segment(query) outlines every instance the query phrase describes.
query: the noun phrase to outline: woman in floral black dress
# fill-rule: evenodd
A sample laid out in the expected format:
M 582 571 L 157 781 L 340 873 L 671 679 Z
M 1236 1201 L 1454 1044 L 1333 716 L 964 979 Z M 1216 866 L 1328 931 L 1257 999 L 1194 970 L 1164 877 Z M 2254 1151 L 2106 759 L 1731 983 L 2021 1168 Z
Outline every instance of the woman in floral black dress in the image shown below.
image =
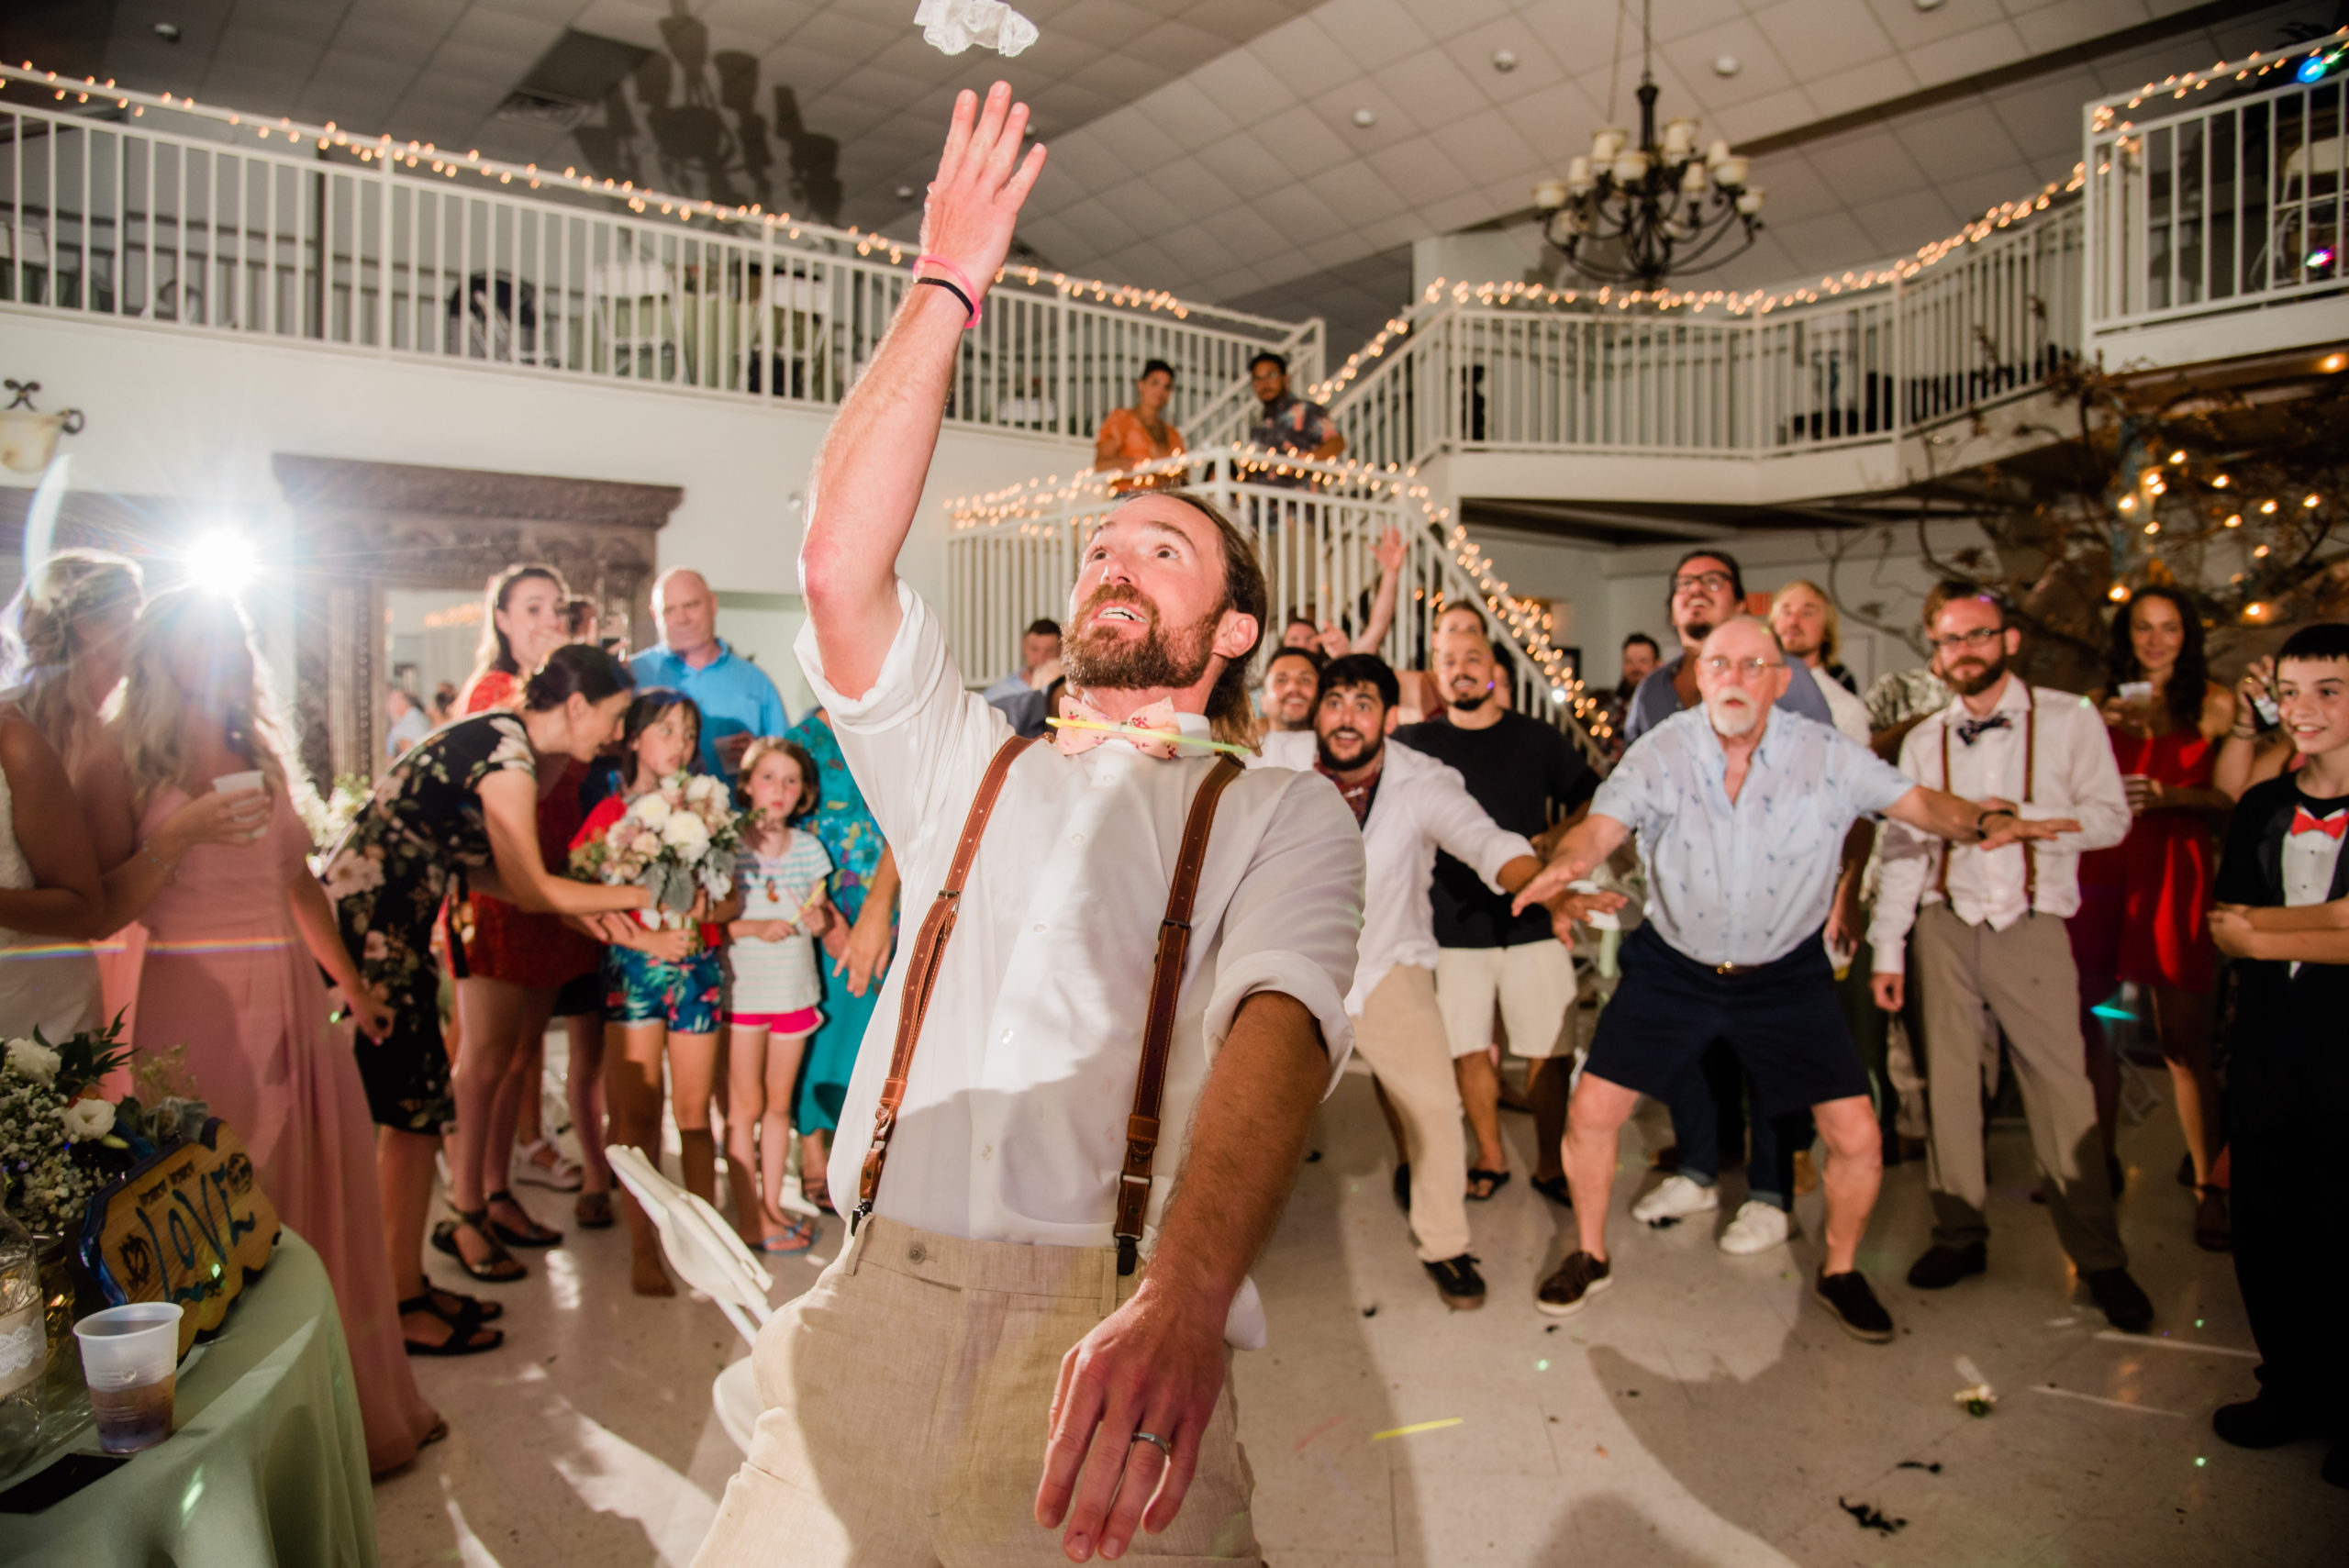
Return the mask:
M 540 780 L 559 777 L 565 761 L 591 762 L 614 737 L 634 684 L 627 666 L 592 645 L 565 645 L 529 677 L 517 709 L 486 712 L 440 728 L 397 759 L 329 856 L 323 876 L 343 937 L 367 982 L 392 1008 L 394 1026 L 380 1044 L 361 1047 L 359 1063 L 378 1132 L 384 1226 L 399 1299 L 425 1293 L 420 1251 L 441 1127 L 452 1113 L 449 1061 L 441 1035 L 431 930 L 446 899 L 468 886 L 507 899 L 523 909 L 592 917 L 643 906 L 646 890 L 573 882 L 542 862 L 535 823 Z M 485 1229 L 477 1208 L 438 1229 L 433 1241 L 479 1280 L 521 1278 L 523 1270 Z M 433 1299 L 449 1303 L 452 1337 L 474 1335 L 484 1314 L 448 1292 Z

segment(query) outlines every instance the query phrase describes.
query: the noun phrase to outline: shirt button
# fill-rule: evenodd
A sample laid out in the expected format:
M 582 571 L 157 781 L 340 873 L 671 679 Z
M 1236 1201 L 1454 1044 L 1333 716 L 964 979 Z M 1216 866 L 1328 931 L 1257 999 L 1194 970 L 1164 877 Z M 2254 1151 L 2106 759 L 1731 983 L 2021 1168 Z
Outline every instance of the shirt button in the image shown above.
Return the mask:
M 1001 1042 L 1007 1044 L 1010 1043 L 1013 1037 L 1011 1030 L 1008 1029 L 1003 1032 L 1001 1039 Z
M 1081 833 L 1075 833 L 1071 836 L 1071 841 L 1075 844 L 1082 844 L 1085 840 L 1085 836 Z
M 1041 933 L 1046 929 L 1045 925 L 1041 923 L 1038 923 L 1033 926 L 1033 931 L 1037 933 Z
M 981 1159 L 991 1159 L 992 1148 L 991 1144 L 983 1146 L 981 1152 Z
M 908 1262 L 918 1264 L 924 1261 L 926 1256 L 924 1249 L 918 1244 L 915 1244 L 908 1247 L 907 1256 Z

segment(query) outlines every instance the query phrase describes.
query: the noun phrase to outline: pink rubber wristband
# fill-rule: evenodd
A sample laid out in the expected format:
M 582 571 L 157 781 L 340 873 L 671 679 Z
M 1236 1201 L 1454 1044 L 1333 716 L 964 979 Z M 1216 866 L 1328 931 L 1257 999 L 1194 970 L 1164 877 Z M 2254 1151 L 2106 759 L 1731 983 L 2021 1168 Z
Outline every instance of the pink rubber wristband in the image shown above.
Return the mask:
M 972 313 L 964 330 L 974 328 L 983 319 L 982 293 L 961 270 L 944 258 L 933 255 L 924 254 L 917 258 L 914 268 L 917 272 L 924 264 L 935 265 L 962 285 L 972 303 Z

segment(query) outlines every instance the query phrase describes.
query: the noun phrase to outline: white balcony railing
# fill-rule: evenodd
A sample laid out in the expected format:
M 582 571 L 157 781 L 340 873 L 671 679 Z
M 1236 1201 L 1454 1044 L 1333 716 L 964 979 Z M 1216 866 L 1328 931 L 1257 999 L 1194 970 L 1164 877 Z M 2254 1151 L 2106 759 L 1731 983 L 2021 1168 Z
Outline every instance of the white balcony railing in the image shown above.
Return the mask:
M 1508 666 L 1515 706 L 1562 728 L 1598 762 L 1604 755 L 1584 723 L 1593 705 L 1520 606 L 1501 605 L 1487 595 L 1454 556 L 1461 544 L 1436 522 L 1416 474 L 1284 458 L 1280 475 L 1267 473 L 1266 454 L 1241 445 L 1207 448 L 1135 472 L 1178 476 L 1186 489 L 1214 501 L 1254 541 L 1265 572 L 1274 620 L 1294 610 L 1362 629 L 1367 623 L 1379 574 L 1371 549 L 1391 527 L 1406 542 L 1393 624 L 1376 651 L 1397 669 L 1428 669 L 1436 615 L 1447 602 L 1476 605 L 1498 632 L 1495 650 Z M 1019 630 L 1038 618 L 1065 617 L 1082 541 L 1121 497 L 1109 495 L 1106 477 L 1085 474 L 1071 482 L 950 504 L 948 634 L 965 677 L 981 680 L 1008 668 L 1017 655 Z
M 2349 202 L 2349 128 L 2344 124 L 2344 82 L 2333 76 L 2253 90 L 2223 79 L 2194 82 L 2136 100 L 2111 99 L 2087 106 L 2087 159 L 2092 329 L 2107 330 L 2300 299 L 2343 289 L 2344 202 Z
M 175 330 L 252 336 L 545 377 L 836 405 L 860 374 L 910 281 L 892 240 L 755 217 L 672 213 L 645 193 L 592 194 L 551 174 L 329 136 L 328 128 L 215 124 L 111 91 L 145 113 L 110 122 L 40 107 L 0 106 L 0 306 Z M 1298 326 L 1129 290 L 1133 305 L 1016 267 L 994 289 L 981 325 L 964 338 L 949 417 L 964 424 L 1089 440 L 1108 410 L 1128 403 L 1143 361 L 1162 358 L 1178 372 L 1172 417 L 1180 425 L 1227 421 L 1245 393 L 1247 358 L 1268 348 L 1287 353 L 1306 376 L 1320 373 L 1319 323 Z M 288 148 L 240 142 L 276 128 Z

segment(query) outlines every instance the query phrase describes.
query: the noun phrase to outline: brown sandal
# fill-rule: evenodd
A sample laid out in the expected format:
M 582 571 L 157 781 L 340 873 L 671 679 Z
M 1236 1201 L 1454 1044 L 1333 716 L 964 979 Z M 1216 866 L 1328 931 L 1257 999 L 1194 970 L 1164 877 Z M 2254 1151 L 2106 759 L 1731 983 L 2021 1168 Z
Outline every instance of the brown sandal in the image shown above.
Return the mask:
M 574 1223 L 584 1229 L 599 1229 L 611 1228 L 615 1222 L 610 1191 L 582 1191 L 574 1202 Z
M 2194 1237 L 2197 1246 L 2208 1252 L 2227 1252 L 2232 1251 L 2232 1227 L 2227 1188 L 2214 1185 L 2198 1185 Z

